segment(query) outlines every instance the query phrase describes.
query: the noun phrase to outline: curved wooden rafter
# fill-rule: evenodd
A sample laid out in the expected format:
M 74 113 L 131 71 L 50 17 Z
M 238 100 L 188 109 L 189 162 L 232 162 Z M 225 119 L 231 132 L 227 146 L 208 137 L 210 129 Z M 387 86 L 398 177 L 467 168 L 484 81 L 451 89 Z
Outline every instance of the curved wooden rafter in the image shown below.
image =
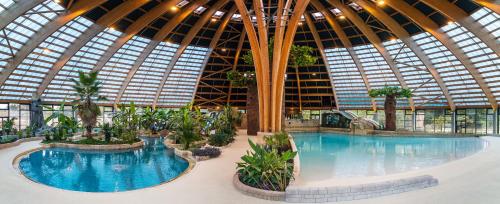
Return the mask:
M 345 32 L 336 20 L 332 13 L 325 8 L 318 0 L 311 0 L 311 4 L 319 11 L 324 15 L 327 22 L 333 29 L 348 52 L 355 64 L 360 73 L 360 74 L 367 89 L 367 91 L 371 90 L 371 86 L 365 71 L 359 59 L 353 49 L 352 45 Z M 375 100 L 371 98 L 372 109 L 377 111 L 377 104 Z
M 309 0 L 298 0 L 295 5 L 290 19 L 287 24 L 287 28 L 281 49 L 281 56 L 279 60 L 279 64 L 276 70 L 273 70 L 272 93 L 273 98 L 272 105 L 273 105 L 271 110 L 273 115 L 272 120 L 271 128 L 272 132 L 281 131 L 282 110 L 284 94 L 284 86 L 286 69 L 288 64 L 289 54 L 291 47 L 292 47 L 297 28 L 302 16 L 306 9 L 309 3 Z
M 342 12 L 344 16 L 352 22 L 366 37 L 370 42 L 377 50 L 385 60 L 394 74 L 400 84 L 402 88 L 408 88 L 407 84 L 399 70 L 394 62 L 391 57 L 389 53 L 382 44 L 381 40 L 369 26 L 353 11 L 344 4 L 337 0 L 327 0 L 331 5 L 336 7 Z M 414 103 L 412 98 L 408 99 L 410 107 L 414 112 L 415 108 Z
M 165 1 L 161 3 L 142 16 L 127 28 L 123 35 L 115 41 L 115 42 L 106 52 L 100 59 L 92 71 L 100 71 L 104 66 L 119 49 L 129 40 L 147 26 L 155 20 L 160 17 L 167 12 L 171 10 L 169 9 L 177 4 L 183 0 L 174 0 L 172 1 Z
M 458 23 L 472 33 L 484 43 L 498 55 L 496 56 L 500 56 L 500 42 L 497 41 L 494 36 L 489 33 L 485 28 L 478 23 L 464 11 L 454 4 L 450 2 L 446 1 L 439 2 L 439 3 L 434 0 L 420 0 L 424 3 L 446 16 L 453 21 Z
M 46 25 L 40 30 L 27 42 L 22 46 L 16 54 L 13 59 L 6 67 L 2 72 L 0 76 L 0 86 L 2 86 L 8 78 L 14 71 L 31 52 L 46 39 L 60 28 L 70 21 L 105 2 L 107 0 L 95 0 L 91 1 L 80 1 L 76 3 L 65 13 L 57 17 Z
M 261 51 L 260 44 L 258 40 L 257 35 L 246 6 L 244 0 L 234 0 L 235 3 L 241 16 L 242 21 L 248 37 L 250 44 L 252 56 L 262 56 Z M 265 72 L 263 69 L 261 57 L 253 57 L 255 70 L 256 74 L 256 78 L 258 90 L 259 112 L 259 126 L 261 131 L 263 131 L 264 124 L 268 123 L 268 118 L 264 117 L 264 110 L 265 106 L 264 99 L 263 95 L 265 90 L 262 78 L 263 72 Z
M 156 107 L 156 105 L 164 85 L 171 71 L 184 51 L 195 37 L 196 35 L 211 18 L 216 11 L 226 4 L 230 0 L 222 0 L 218 1 L 206 11 L 204 13 L 201 17 L 191 28 L 181 42 L 175 53 L 171 59 L 165 70 L 165 72 L 157 90 L 153 103 L 153 107 Z M 165 35 L 163 36 L 155 36 L 154 39 L 161 40 L 165 39 L 170 32 L 176 27 L 168 24 L 173 23 L 178 24 L 184 20 L 194 10 L 200 6 L 198 5 L 194 5 L 190 8 L 186 8 L 186 14 L 188 14 L 183 16 L 184 12 L 177 18 L 173 19 L 162 28 L 171 27 L 164 30 L 169 32 L 163 32 L 159 35 Z M 200 5 L 201 4 L 207 3 L 203 1 L 199 1 Z M 133 76 L 135 72 L 131 72 Z M 141 62 L 136 64 L 142 64 Z M 121 88 L 127 88 L 125 86 Z
M 90 27 L 80 36 L 78 40 L 69 47 L 59 58 L 49 71 L 47 75 L 43 80 L 41 84 L 37 90 L 37 95 L 42 95 L 45 90 L 51 82 L 68 61 L 84 46 L 96 36 L 108 27 L 111 26 L 119 20 L 123 18 L 131 12 L 152 0 L 135 0 L 133 1 L 127 1 L 121 4 L 103 16 L 94 24 Z
M 482 6 L 487 8 L 497 13 L 498 14 L 500 14 L 500 0 L 474 0 L 474 1 Z
M 336 87 L 334 82 L 332 79 L 333 74 L 331 72 L 328 60 L 325 53 L 323 44 L 316 28 L 313 21 L 310 16 L 309 14 L 304 14 L 304 17 L 313 37 L 315 42 L 317 46 L 323 61 L 325 63 L 327 72 L 329 76 L 331 84 L 335 102 L 337 103 L 337 111 L 338 109 L 338 101 Z
M 443 93 L 449 105 L 451 110 L 454 111 L 456 107 L 446 85 L 438 72 L 435 67 L 430 60 L 430 59 L 410 36 L 408 32 L 398 23 L 391 17 L 386 13 L 379 7 L 372 3 L 366 0 L 352 0 L 356 3 L 369 13 L 379 20 L 398 38 L 403 41 L 403 42 L 422 62 L 427 68 L 429 72 L 433 77 Z
M 398 0 L 385 0 L 386 4 L 397 11 L 406 16 L 426 31 L 432 35 L 446 47 L 463 65 L 469 72 L 484 93 L 493 109 L 496 110 L 498 106 L 496 99 L 492 93 L 490 87 L 486 83 L 484 79 L 481 75 L 477 68 L 473 65 L 471 61 L 453 41 L 444 33 L 442 31 L 439 26 L 416 9 L 408 4 L 402 1 Z

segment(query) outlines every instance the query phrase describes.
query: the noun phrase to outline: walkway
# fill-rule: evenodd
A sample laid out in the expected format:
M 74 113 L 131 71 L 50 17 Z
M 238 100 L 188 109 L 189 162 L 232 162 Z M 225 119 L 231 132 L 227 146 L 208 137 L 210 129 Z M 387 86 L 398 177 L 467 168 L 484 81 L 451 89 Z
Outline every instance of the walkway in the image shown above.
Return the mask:
M 31 182 L 18 173 L 12 166 L 12 159 L 19 153 L 39 146 L 37 142 L 28 142 L 12 148 L 0 150 L 0 203 L 13 204 L 33 203 L 42 204 L 77 204 L 81 203 L 106 204 L 119 204 L 138 203 L 143 204 L 166 203 L 201 203 L 205 204 L 216 203 L 279 203 L 257 199 L 241 194 L 232 186 L 232 177 L 235 170 L 235 164 L 248 148 L 247 140 L 248 136 L 242 135 L 237 137 L 235 142 L 228 148 L 224 149 L 223 154 L 219 158 L 198 163 L 191 172 L 170 183 L 155 187 L 139 190 L 115 193 L 87 193 L 68 191 L 58 189 Z M 437 187 L 396 195 L 367 200 L 355 201 L 346 203 L 402 203 L 406 204 L 415 203 L 451 203 L 455 204 L 464 203 L 500 203 L 500 138 L 488 137 L 491 144 L 487 151 L 476 154 L 470 157 L 434 168 L 422 171 L 422 173 L 431 173 L 442 182 Z

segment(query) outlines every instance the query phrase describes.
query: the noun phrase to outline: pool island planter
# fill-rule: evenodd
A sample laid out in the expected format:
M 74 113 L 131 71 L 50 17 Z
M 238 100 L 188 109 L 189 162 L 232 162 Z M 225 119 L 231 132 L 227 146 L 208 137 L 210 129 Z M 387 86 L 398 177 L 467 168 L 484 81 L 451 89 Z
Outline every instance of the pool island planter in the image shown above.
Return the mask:
M 246 185 L 240 181 L 238 172 L 233 177 L 233 184 L 236 189 L 242 193 L 246 195 L 262 199 L 276 201 L 285 201 L 285 192 L 280 191 L 276 191 L 266 190 L 261 189 Z
M 42 142 L 41 146 L 44 148 L 55 148 L 53 147 L 69 148 L 85 150 L 119 150 L 136 149 L 140 148 L 144 146 L 144 141 L 140 141 L 130 144 L 124 144 L 94 145 L 79 144 L 65 143 L 55 143 L 43 144 Z
M 26 138 L 18 139 L 12 142 L 0 144 L 0 149 L 3 149 L 12 147 L 17 146 L 24 142 L 36 141 L 37 140 L 41 140 L 45 137 L 28 137 L 30 138 Z

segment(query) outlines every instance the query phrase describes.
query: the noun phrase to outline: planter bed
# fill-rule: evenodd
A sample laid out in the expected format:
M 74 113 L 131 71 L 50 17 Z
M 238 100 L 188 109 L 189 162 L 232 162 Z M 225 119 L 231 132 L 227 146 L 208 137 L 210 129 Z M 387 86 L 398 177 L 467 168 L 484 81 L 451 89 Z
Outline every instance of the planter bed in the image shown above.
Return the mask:
M 42 147 L 53 147 L 72 148 L 86 150 L 117 150 L 132 149 L 136 149 L 144 146 L 144 142 L 143 141 L 139 141 L 131 144 L 124 143 L 126 144 L 82 144 L 66 143 L 62 142 L 46 143 L 42 143 Z
M 25 142 L 33 141 L 38 140 L 40 140 L 44 138 L 42 137 L 29 137 L 31 138 L 26 138 L 18 139 L 14 141 L 7 143 L 0 144 L 0 149 L 3 149 L 11 147 L 17 146 L 22 143 Z

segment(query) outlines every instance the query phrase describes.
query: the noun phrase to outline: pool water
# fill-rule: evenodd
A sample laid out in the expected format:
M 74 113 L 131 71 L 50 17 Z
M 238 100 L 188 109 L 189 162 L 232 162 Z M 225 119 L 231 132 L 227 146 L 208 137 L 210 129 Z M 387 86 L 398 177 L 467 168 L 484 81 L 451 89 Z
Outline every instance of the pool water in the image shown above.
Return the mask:
M 172 180 L 178 176 L 188 168 L 189 164 L 186 160 L 175 155 L 173 150 L 166 148 L 161 138 L 142 138 L 146 145 L 140 149 L 123 151 L 98 151 L 80 150 L 65 148 L 52 148 L 36 151 L 21 159 L 19 164 L 19 168 L 25 176 L 34 181 L 54 187 L 68 190 L 90 192 L 110 192 L 125 191 L 144 188 L 154 186 Z
M 471 137 L 446 137 L 441 138 L 431 137 L 395 137 L 355 136 L 343 134 L 323 133 L 292 133 L 293 137 L 299 153 L 301 166 L 300 177 L 307 181 L 321 181 L 326 179 L 377 176 L 385 175 L 415 170 L 435 166 L 466 157 L 484 149 L 487 145 L 486 141 L 479 138 Z

